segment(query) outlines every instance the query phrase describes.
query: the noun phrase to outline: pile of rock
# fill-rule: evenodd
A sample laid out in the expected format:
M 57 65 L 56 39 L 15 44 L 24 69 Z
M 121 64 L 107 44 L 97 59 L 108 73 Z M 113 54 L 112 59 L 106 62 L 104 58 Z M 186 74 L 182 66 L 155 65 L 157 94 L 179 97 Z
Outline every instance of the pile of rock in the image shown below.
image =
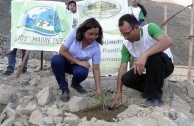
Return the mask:
M 39 65 L 39 61 L 35 59 L 30 59 L 29 62 L 28 71 L 26 74 L 22 74 L 21 78 L 16 79 L 17 71 L 11 76 L 0 76 L 1 83 L 0 86 L 0 105 L 4 105 L 6 106 L 1 113 L 0 118 L 0 126 L 12 126 L 10 125 L 18 126 L 78 126 L 76 125 L 83 126 L 100 126 L 98 125 L 107 126 L 111 125 L 114 126 L 125 126 L 127 125 L 134 126 L 194 126 L 194 98 L 193 91 L 194 85 L 190 84 L 186 82 L 169 82 L 169 87 L 164 90 L 164 94 L 163 98 L 165 103 L 165 105 L 161 107 L 156 107 L 144 108 L 138 105 L 146 100 L 140 96 L 139 92 L 123 87 L 123 100 L 124 104 L 128 106 L 128 109 L 121 113 L 116 117 L 112 119 L 112 122 L 107 122 L 103 120 L 97 120 L 95 117 L 90 120 L 87 119 L 87 117 L 80 118 L 76 115 L 71 113 L 87 108 L 85 109 L 90 108 L 96 106 L 98 102 L 96 95 L 96 91 L 94 82 L 93 77 L 90 77 L 82 83 L 82 84 L 88 92 L 87 95 L 77 93 L 75 90 L 70 87 L 71 94 L 71 98 L 69 102 L 64 102 L 60 101 L 59 96 L 61 92 L 58 88 L 57 83 L 53 74 L 50 68 L 50 63 L 45 63 L 43 71 L 38 71 Z M 101 82 L 102 93 L 109 97 L 107 99 L 107 104 L 110 104 L 111 100 L 114 98 L 116 89 L 116 77 L 102 77 Z M 2 60 L 2 63 L 0 62 L 1 69 L 5 69 L 6 60 Z M 72 77 L 68 75 L 68 82 L 70 82 Z M 0 75 L 4 72 L 0 71 Z M 17 63 L 16 68 L 19 67 Z
M 7 50 L 9 50 L 9 46 L 8 45 L 9 41 L 9 37 L 8 36 L 4 36 L 0 34 L 0 58 L 4 58 L 6 55 L 7 54 Z

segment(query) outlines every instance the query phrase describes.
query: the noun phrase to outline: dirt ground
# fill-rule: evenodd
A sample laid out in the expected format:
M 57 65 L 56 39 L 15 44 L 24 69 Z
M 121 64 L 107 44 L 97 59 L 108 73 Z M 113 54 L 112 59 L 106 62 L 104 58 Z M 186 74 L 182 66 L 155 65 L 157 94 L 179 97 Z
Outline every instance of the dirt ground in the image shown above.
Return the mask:
M 75 114 L 79 117 L 81 118 L 85 117 L 88 119 L 86 120 L 90 120 L 94 117 L 99 120 L 104 120 L 108 122 L 114 122 L 116 121 L 112 119 L 116 119 L 117 115 L 125 110 L 127 107 L 123 105 L 122 105 L 118 107 L 113 108 L 115 109 L 109 110 L 107 109 L 99 106 L 91 108 L 90 108 L 73 113 Z

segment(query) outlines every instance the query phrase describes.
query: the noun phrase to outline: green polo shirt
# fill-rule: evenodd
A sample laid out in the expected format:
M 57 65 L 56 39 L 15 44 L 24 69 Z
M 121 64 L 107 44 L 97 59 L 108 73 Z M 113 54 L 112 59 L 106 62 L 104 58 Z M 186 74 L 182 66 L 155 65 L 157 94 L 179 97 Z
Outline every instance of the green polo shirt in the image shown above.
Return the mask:
M 148 33 L 152 38 L 157 39 L 158 36 L 165 33 L 159 26 L 153 23 L 150 23 L 148 26 Z M 121 63 L 126 63 L 130 61 L 131 57 L 131 55 L 128 50 L 126 46 L 123 44 L 121 52 Z M 142 34 L 143 36 L 143 33 Z

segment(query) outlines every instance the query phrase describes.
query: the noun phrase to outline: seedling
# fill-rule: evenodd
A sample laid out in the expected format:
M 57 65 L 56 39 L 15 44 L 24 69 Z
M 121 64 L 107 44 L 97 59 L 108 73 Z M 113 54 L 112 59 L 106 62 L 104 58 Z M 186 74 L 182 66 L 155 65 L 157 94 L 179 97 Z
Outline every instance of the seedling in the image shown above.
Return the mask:
M 102 107 L 104 110 L 107 106 L 107 100 L 105 95 L 101 95 L 97 98 L 99 98 L 98 106 Z

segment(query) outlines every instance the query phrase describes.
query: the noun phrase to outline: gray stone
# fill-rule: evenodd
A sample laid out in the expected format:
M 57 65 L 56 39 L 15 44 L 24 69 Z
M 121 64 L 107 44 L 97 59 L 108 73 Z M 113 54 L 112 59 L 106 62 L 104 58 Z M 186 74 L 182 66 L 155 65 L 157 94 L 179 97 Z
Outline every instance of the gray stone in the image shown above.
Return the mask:
M 37 95 L 38 104 L 41 106 L 43 106 L 47 104 L 52 100 L 53 94 L 53 88 L 48 86 L 46 87 L 40 91 Z
M 177 117 L 177 113 L 173 108 L 171 109 L 170 109 L 169 113 L 169 117 L 173 119 L 174 120 L 175 120 L 179 117 Z
M 21 114 L 27 115 L 30 114 L 37 108 L 36 104 L 32 103 L 29 103 L 27 106 L 23 107 L 20 105 L 16 108 L 16 113 L 18 114 L 22 113 Z
M 80 120 L 78 117 L 65 117 L 64 119 L 64 123 L 69 125 L 72 126 L 77 126 L 79 124 Z
M 15 119 L 16 114 L 15 110 L 10 107 L 9 106 L 6 110 L 6 113 L 9 118 L 11 118 L 11 117 Z
M 63 122 L 63 118 L 61 117 L 54 117 L 54 123 L 55 125 L 59 124 Z
M 186 101 L 183 100 L 179 97 L 175 95 L 173 95 L 172 106 L 177 112 L 189 113 L 191 110 L 191 108 Z
M 175 121 L 178 125 L 179 126 L 194 126 L 194 122 L 187 117 L 187 116 L 182 113 L 178 113 L 178 117 Z
M 13 123 L 14 126 L 25 126 L 21 123 L 16 121 L 16 122 Z
M 42 113 L 38 110 L 34 110 L 36 111 L 33 111 L 29 118 L 29 123 L 37 126 L 40 124 L 38 123 L 41 123 L 43 117 Z
M 59 108 L 55 105 L 51 106 L 49 109 L 48 107 L 47 114 L 48 115 L 53 117 L 62 116 L 63 116 L 63 111 L 61 109 L 57 109 Z
M 192 84 L 188 86 L 187 87 L 188 95 L 192 98 L 194 98 L 194 85 Z
M 9 118 L 2 123 L 1 126 L 12 126 L 14 122 L 15 119 L 11 117 L 12 118 Z
M 43 121 L 46 126 L 53 126 L 54 121 L 53 118 L 54 117 L 45 117 L 44 116 Z
M 14 93 L 15 92 L 13 88 L 11 86 L 5 85 L 0 85 L 0 104 L 8 104 L 10 101 L 10 97 L 11 99 L 12 93 Z
M 191 107 L 191 113 L 194 114 L 194 102 L 192 102 Z
M 167 117 L 163 117 L 159 119 L 159 126 L 179 126 L 177 124 L 168 118 Z
M 74 112 L 87 108 L 87 102 L 85 98 L 81 97 L 73 96 L 68 103 L 69 104 L 69 108 L 71 112 Z

